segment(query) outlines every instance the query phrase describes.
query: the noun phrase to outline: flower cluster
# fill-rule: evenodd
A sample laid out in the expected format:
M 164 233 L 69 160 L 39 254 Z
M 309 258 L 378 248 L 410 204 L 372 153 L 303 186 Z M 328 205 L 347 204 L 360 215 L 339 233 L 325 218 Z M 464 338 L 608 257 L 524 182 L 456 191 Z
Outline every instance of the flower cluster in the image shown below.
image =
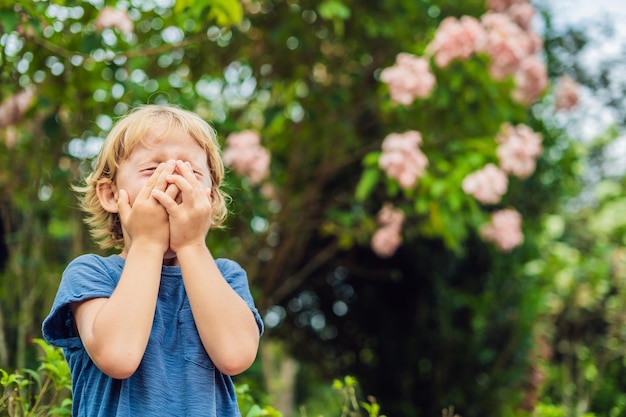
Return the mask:
M 523 179 L 531 175 L 536 170 L 536 161 L 542 152 L 542 137 L 525 125 L 521 124 L 514 126 L 507 123 L 502 126 L 496 138 L 498 145 L 496 152 L 499 160 L 499 168 L 489 162 L 483 169 L 472 173 L 465 177 L 462 184 L 464 192 L 473 196 L 483 204 L 493 204 L 498 203 L 507 190 L 508 182 L 507 173 Z
M 489 12 L 482 16 L 481 21 L 486 30 L 485 52 L 491 57 L 490 73 L 496 79 L 502 79 L 508 76 L 514 76 L 516 88 L 513 94 L 513 98 L 522 103 L 529 104 L 538 99 L 548 84 L 547 70 L 545 64 L 537 55 L 543 47 L 542 39 L 535 33 L 530 30 L 530 22 L 535 12 L 534 7 L 527 2 L 517 2 L 501 12 Z
M 433 55 L 436 65 L 441 68 L 445 68 L 456 58 L 467 59 L 476 52 L 483 49 L 486 35 L 485 29 L 476 18 L 469 16 L 463 16 L 459 19 L 451 16 L 445 18 L 440 24 L 433 39 L 426 49 L 427 53 Z
M 515 5 L 522 4 L 526 1 L 524 0 L 488 0 L 487 3 L 488 8 L 496 12 L 504 12 Z
M 556 110 L 566 110 L 576 106 L 579 100 L 579 84 L 570 77 L 568 76 L 561 76 L 557 84 L 555 96 L 556 96 L 556 101 L 555 106 Z
M 96 30 L 100 32 L 107 28 L 113 28 L 117 29 L 122 33 L 128 34 L 133 32 L 134 28 L 134 24 L 127 11 L 113 8 L 114 7 L 104 7 L 99 13 L 95 22 Z
M 493 212 L 491 218 L 491 222 L 483 226 L 480 231 L 482 238 L 486 241 L 492 242 L 501 252 L 508 252 L 523 242 L 524 238 L 521 229 L 522 219 L 520 213 L 513 209 L 504 209 Z
M 377 220 L 380 227 L 378 229 L 371 238 L 371 248 L 380 258 L 387 258 L 393 255 L 402 242 L 401 230 L 404 219 L 404 214 L 402 210 L 396 208 L 390 203 L 385 203 L 377 215 Z
M 535 171 L 537 158 L 541 155 L 543 149 L 541 135 L 531 130 L 528 126 L 521 124 L 514 126 L 510 124 L 504 124 L 495 140 L 498 142 L 497 153 L 501 169 L 506 172 L 523 179 L 528 177 Z
M 487 204 L 495 204 L 499 202 L 502 196 L 506 193 L 508 185 L 508 177 L 506 173 L 492 163 L 488 163 L 484 168 L 473 173 L 465 177 L 462 183 L 462 188 L 465 193 L 473 196 L 482 203 Z
M 510 98 L 527 106 L 538 100 L 548 86 L 547 67 L 540 57 L 543 46 L 543 39 L 531 29 L 531 23 L 536 12 L 529 0 L 487 0 L 489 11 L 477 19 L 471 16 L 447 17 L 440 23 L 431 42 L 426 46 L 424 58 L 404 53 L 398 54 L 395 65 L 382 70 L 380 80 L 388 85 L 391 101 L 409 106 L 418 98 L 427 98 L 437 83 L 429 68 L 430 61 L 439 68 L 447 68 L 454 60 L 466 60 L 477 54 L 483 54 L 489 58 L 489 73 L 494 80 L 512 79 L 515 85 Z M 510 175 L 525 179 L 535 171 L 537 158 L 542 154 L 542 137 L 524 124 L 512 125 L 505 122 L 496 137 L 498 164 L 490 163 L 465 177 L 462 184 L 463 191 L 483 204 L 498 204 L 507 191 Z M 379 165 L 388 177 L 396 179 L 403 189 L 412 188 L 424 173 L 428 160 L 419 148 L 422 136 L 414 130 L 401 134 L 389 134 L 383 142 L 383 151 L 379 159 Z M 521 216 L 516 210 L 501 210 L 493 214 L 491 223 L 483 228 L 481 234 L 485 240 L 494 242 L 501 251 L 509 251 L 523 241 L 521 230 Z M 570 79 L 562 78 L 558 89 L 555 93 L 557 110 L 574 107 L 578 99 L 577 84 Z M 377 231 L 377 240 L 392 240 L 392 233 Z
M 465 193 L 471 195 L 483 204 L 497 204 L 506 192 L 508 185 L 507 173 L 522 178 L 527 178 L 536 170 L 536 161 L 542 151 L 542 141 L 541 136 L 522 123 L 515 126 L 505 123 L 501 128 L 496 138 L 498 145 L 496 152 L 499 160 L 499 167 L 489 163 L 484 168 L 466 176 L 463 181 L 462 186 Z M 493 242 L 501 251 L 509 251 L 523 241 L 521 230 L 521 217 L 517 211 L 509 209 L 497 211 L 493 214 L 491 223 L 483 227 L 481 234 L 484 240 Z
M 17 123 L 21 120 L 25 112 L 27 111 L 31 104 L 35 95 L 34 88 L 29 87 L 15 94 L 10 96 L 0 104 L 0 128 L 8 127 Z M 14 147 L 17 141 L 17 136 L 14 131 L 12 132 L 6 131 L 3 139 L 0 135 L 0 140 L 4 139 L 5 144 L 9 148 Z
M 429 96 L 435 85 L 436 80 L 430 69 L 429 64 L 427 60 L 407 53 L 399 53 L 396 58 L 396 62 L 394 66 L 386 68 L 381 72 L 380 77 L 381 81 L 387 83 L 389 87 L 391 97 L 394 102 L 405 105 L 409 105 L 417 98 L 425 98 Z
M 224 164 L 230 167 L 239 175 L 249 177 L 251 184 L 258 184 L 269 175 L 270 156 L 269 151 L 260 145 L 260 136 L 256 131 L 249 130 L 232 133 L 227 137 L 226 146 L 223 155 Z
M 10 96 L 0 104 L 0 128 L 12 125 L 19 121 L 30 105 L 34 97 L 34 88 L 27 88 L 15 94 Z
M 419 146 L 422 142 L 421 134 L 417 131 L 408 131 L 402 134 L 396 133 L 389 134 L 383 141 L 382 146 L 382 153 L 379 159 L 379 165 L 386 173 L 388 177 L 396 179 L 402 188 L 407 189 L 413 187 L 416 183 L 418 178 L 422 176 L 428 163 L 426 156 L 420 151 Z
M 537 100 L 548 84 L 547 71 L 544 62 L 536 55 L 543 47 L 541 38 L 531 30 L 531 22 L 535 12 L 534 7 L 526 0 L 516 0 L 512 1 L 489 1 L 490 11 L 482 16 L 480 20 L 465 15 L 460 18 L 448 17 L 443 20 L 437 30 L 433 39 L 426 48 L 426 53 L 433 56 L 435 64 L 441 68 L 445 68 L 455 59 L 468 59 L 475 53 L 484 52 L 491 58 L 490 73 L 494 79 L 501 80 L 508 76 L 513 76 L 516 87 L 512 97 L 521 103 L 529 104 Z

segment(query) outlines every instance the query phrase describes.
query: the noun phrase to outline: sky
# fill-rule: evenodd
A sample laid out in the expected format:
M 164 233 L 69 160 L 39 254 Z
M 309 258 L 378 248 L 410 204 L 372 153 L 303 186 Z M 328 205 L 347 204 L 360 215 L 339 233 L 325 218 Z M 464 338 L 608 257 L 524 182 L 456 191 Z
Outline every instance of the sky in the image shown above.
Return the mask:
M 552 16 L 555 28 L 563 28 L 567 26 L 584 27 L 591 39 L 591 44 L 582 54 L 584 61 L 588 63 L 589 68 L 593 68 L 595 62 L 609 58 L 620 58 L 626 67 L 626 26 L 622 23 L 626 21 L 626 0 L 535 0 L 533 4 L 546 4 L 553 12 Z M 603 132 L 614 120 L 613 115 L 594 102 L 594 98 L 589 92 L 582 92 L 580 103 L 576 110 L 571 113 L 573 117 L 588 120 L 578 126 L 583 138 L 591 138 Z M 612 26 L 615 31 L 613 37 L 607 40 L 606 35 L 601 35 L 601 31 L 607 24 Z M 615 68 L 614 77 L 624 79 L 626 72 L 623 68 Z
M 623 0 L 596 0 L 592 1 L 584 0 L 543 0 L 542 3 L 550 4 L 555 13 L 555 18 L 560 18 L 570 22 L 575 22 L 584 21 L 608 13 L 612 16 L 617 17 L 626 17 L 626 2 Z

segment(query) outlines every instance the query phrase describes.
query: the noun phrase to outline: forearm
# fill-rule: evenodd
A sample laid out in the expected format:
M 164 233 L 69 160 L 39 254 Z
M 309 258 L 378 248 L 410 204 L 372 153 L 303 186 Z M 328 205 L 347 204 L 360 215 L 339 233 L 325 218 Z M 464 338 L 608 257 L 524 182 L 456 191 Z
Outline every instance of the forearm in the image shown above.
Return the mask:
M 259 330 L 250 308 L 244 301 L 230 286 L 219 270 L 212 256 L 204 244 L 186 247 L 177 252 L 185 287 L 190 303 L 196 326 L 204 346 L 216 367 L 226 374 L 233 375 L 243 372 L 252 364 L 256 357 L 259 340 Z
M 131 375 L 140 363 L 149 339 L 158 295 L 163 254 L 161 248 L 142 245 L 133 245 L 127 253 L 124 268 L 117 287 L 108 299 L 102 299 L 100 303 L 86 308 L 93 307 L 92 311 L 86 310 L 80 322 L 79 333 L 88 352 L 98 367 L 106 373 L 117 378 L 123 378 Z

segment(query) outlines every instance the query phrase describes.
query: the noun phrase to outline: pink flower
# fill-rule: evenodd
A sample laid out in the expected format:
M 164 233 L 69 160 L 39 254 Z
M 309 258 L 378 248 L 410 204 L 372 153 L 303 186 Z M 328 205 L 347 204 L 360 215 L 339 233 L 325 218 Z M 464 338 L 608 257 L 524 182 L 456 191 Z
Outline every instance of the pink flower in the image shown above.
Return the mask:
M 483 168 L 465 177 L 462 184 L 463 191 L 467 194 L 471 195 L 483 204 L 494 204 L 499 202 L 502 196 L 506 193 L 508 185 L 508 178 L 505 172 L 500 169 L 493 164 L 489 163 Z
M 548 77 L 545 63 L 535 55 L 530 55 L 523 59 L 517 72 L 514 77 L 516 86 L 512 94 L 513 98 L 518 102 L 529 105 L 539 98 L 548 85 Z
M 426 156 L 422 153 L 418 146 L 422 141 L 421 134 L 417 131 L 408 131 L 402 134 L 394 133 L 389 135 L 383 140 L 382 147 L 382 153 L 379 160 L 379 165 L 386 173 L 388 177 L 396 179 L 402 188 L 407 189 L 413 187 L 416 183 L 418 178 L 422 176 L 428 163 Z
M 556 90 L 556 105 L 555 103 L 556 110 L 566 110 L 576 106 L 579 100 L 579 84 L 570 77 L 568 76 L 561 76 L 559 79 Z
M 402 225 L 404 221 L 404 212 L 400 209 L 395 208 L 392 203 L 385 203 L 377 215 L 378 224 L 384 227 L 390 227 L 395 229 L 400 230 Z
M 522 243 L 524 239 L 521 229 L 522 221 L 521 215 L 515 209 L 506 209 L 497 211 L 492 214 L 491 222 L 483 226 L 479 232 L 483 240 L 494 243 L 498 249 L 503 252 L 508 252 Z
M 399 53 L 396 58 L 396 65 L 384 69 L 380 75 L 380 79 L 388 85 L 391 97 L 394 102 L 409 106 L 416 98 L 425 98 L 429 96 L 433 89 L 436 81 L 434 76 L 430 70 L 429 64 L 427 60 L 407 53 Z
M 530 30 L 532 20 L 537 10 L 531 4 L 527 3 L 520 2 L 512 5 L 506 10 L 506 14 L 508 14 L 514 22 L 516 22 L 522 29 L 526 30 Z
M 371 242 L 371 248 L 380 258 L 389 258 L 394 254 L 402 242 L 402 238 L 400 234 L 390 228 L 383 227 L 377 230 L 372 237 Z
M 520 4 L 529 1 L 527 0 L 488 0 L 487 3 L 488 9 L 495 12 L 503 12 L 507 10 L 511 7 L 516 4 Z
M 267 200 L 278 200 L 278 193 L 275 186 L 273 184 L 267 183 L 262 186 L 260 191 L 262 196 Z
M 483 49 L 486 34 L 484 28 L 476 18 L 468 16 L 463 16 L 459 19 L 452 17 L 446 17 L 440 24 L 431 43 L 428 46 L 426 50 L 435 56 L 435 62 L 439 67 L 444 68 L 448 66 L 455 58 L 468 59 L 475 51 Z
M 0 128 L 6 127 L 18 123 L 28 109 L 34 98 L 34 88 L 27 88 L 5 99 L 0 105 Z M 8 140 L 7 136 L 7 146 L 11 148 L 15 144 L 13 140 Z
M 402 242 L 401 230 L 404 219 L 404 214 L 401 209 L 397 209 L 390 203 L 385 203 L 377 215 L 378 222 L 381 227 L 372 236 L 370 244 L 373 251 L 381 258 L 387 258 L 393 255 Z
M 536 41 L 530 32 L 524 30 L 513 21 L 508 15 L 501 13 L 488 13 L 482 16 L 481 21 L 485 28 L 487 33 L 484 50 L 491 58 L 490 72 L 493 78 L 500 80 L 509 75 L 513 74 L 518 70 L 523 59 L 535 52 L 536 45 Z
M 521 178 L 526 178 L 532 174 L 536 167 L 536 159 L 542 154 L 542 136 L 534 132 L 526 125 L 520 124 L 515 127 L 509 124 L 504 124 L 495 140 L 499 143 L 496 151 L 498 156 L 501 169 L 506 172 Z
M 123 33 L 132 33 L 134 29 L 134 24 L 129 16 L 127 11 L 113 8 L 114 7 L 104 7 L 99 13 L 95 22 L 96 30 L 100 32 L 106 28 L 114 28 Z
M 230 134 L 226 140 L 227 146 L 223 154 L 223 160 L 226 165 L 232 167 L 235 172 L 239 175 L 248 176 L 252 184 L 258 184 L 268 176 L 271 157 L 269 151 L 260 145 L 260 137 L 258 133 L 250 130 Z

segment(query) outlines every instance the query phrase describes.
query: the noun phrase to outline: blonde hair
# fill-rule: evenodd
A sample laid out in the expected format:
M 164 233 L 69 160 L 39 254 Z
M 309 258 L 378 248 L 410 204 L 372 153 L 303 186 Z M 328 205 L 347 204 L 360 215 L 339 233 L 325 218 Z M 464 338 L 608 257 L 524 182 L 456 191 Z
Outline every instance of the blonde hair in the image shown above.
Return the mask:
M 84 222 L 89 226 L 92 238 L 104 249 L 123 248 L 123 234 L 118 214 L 105 211 L 98 198 L 97 191 L 98 183 L 107 180 L 115 181 L 120 162 L 128 158 L 136 145 L 142 142 L 148 131 L 157 123 L 166 125 L 164 135 L 173 132 L 183 132 L 190 135 L 205 150 L 212 184 L 211 193 L 213 208 L 211 227 L 220 227 L 227 216 L 226 200 L 228 196 L 220 189 L 224 176 L 224 167 L 215 130 L 196 114 L 171 105 L 143 105 L 134 109 L 125 116 L 119 119 L 107 136 L 94 163 L 94 170 L 84 179 L 84 184 L 72 187 L 79 195 L 80 207 L 87 215 Z

